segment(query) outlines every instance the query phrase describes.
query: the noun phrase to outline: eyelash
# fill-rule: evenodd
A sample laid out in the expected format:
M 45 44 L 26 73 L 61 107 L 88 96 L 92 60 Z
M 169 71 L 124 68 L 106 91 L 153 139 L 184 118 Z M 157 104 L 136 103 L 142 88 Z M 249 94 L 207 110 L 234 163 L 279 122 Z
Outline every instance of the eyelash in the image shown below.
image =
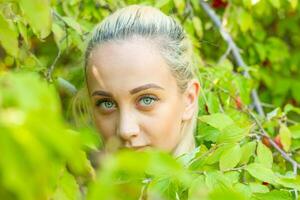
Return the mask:
M 108 98 L 102 98 L 104 99 L 97 100 L 95 104 L 97 108 L 98 107 L 101 106 L 102 103 L 107 102 L 113 102 Z M 138 102 L 139 102 L 143 99 L 148 98 L 155 102 L 159 100 L 158 98 L 152 95 L 145 95 L 141 97 Z M 151 106 L 150 104 L 149 106 Z

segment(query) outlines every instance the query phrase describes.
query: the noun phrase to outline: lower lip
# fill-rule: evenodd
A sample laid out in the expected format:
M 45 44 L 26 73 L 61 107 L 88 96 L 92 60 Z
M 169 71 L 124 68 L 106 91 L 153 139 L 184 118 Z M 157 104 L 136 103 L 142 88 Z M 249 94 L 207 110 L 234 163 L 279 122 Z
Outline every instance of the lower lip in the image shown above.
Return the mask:
M 150 146 L 146 145 L 148 146 L 145 146 L 134 148 L 136 151 L 142 151 L 150 148 Z

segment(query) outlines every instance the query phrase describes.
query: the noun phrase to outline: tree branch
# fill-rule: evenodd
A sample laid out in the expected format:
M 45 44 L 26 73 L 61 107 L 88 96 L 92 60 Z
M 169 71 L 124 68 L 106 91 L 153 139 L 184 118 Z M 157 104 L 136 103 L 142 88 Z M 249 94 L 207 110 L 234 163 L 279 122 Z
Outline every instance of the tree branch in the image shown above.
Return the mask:
M 203 9 L 207 14 L 213 22 L 218 29 L 220 33 L 223 38 L 227 43 L 230 50 L 238 66 L 242 67 L 244 77 L 248 78 L 252 78 L 251 77 L 248 71 L 248 68 L 243 59 L 241 55 L 237 46 L 230 35 L 226 31 L 223 27 L 221 21 L 217 15 L 214 11 L 204 0 L 200 0 L 199 2 Z M 251 92 L 251 96 L 256 110 L 259 114 L 259 115 L 264 116 L 264 112 L 260 102 L 260 100 L 255 89 L 254 88 Z
M 66 80 L 60 77 L 58 77 L 56 81 L 59 88 L 67 94 L 67 95 L 72 97 L 73 96 L 77 93 L 77 90 L 75 86 Z
M 52 64 L 49 68 L 46 73 L 46 78 L 48 82 L 52 82 L 52 75 L 55 68 L 55 66 L 57 62 L 61 55 L 61 51 L 62 50 L 58 49 L 58 53 Z
M 291 163 L 293 167 L 293 171 L 296 176 L 297 174 L 297 168 L 300 169 L 300 164 L 298 163 L 292 158 L 283 150 L 273 141 L 265 130 L 260 122 L 255 115 L 255 114 L 250 111 L 247 112 L 252 116 L 252 117 L 255 121 L 261 132 L 261 135 L 267 138 L 271 145 L 282 155 L 284 159 Z
M 226 51 L 221 57 L 218 62 L 218 64 L 219 64 L 226 59 L 229 54 L 231 50 L 231 48 L 229 45 Z
M 230 50 L 238 66 L 242 67 L 243 71 L 243 76 L 247 78 L 251 78 L 251 77 L 248 71 L 248 68 L 243 59 L 236 44 L 234 42 L 231 36 L 225 30 L 222 25 L 221 21 L 217 15 L 211 7 L 203 0 L 199 0 L 199 2 L 203 9 L 207 14 L 213 22 L 218 29 L 220 33 L 223 38 L 227 43 Z M 256 117 L 254 113 L 252 113 L 249 109 L 249 113 L 255 121 L 261 132 L 261 135 L 267 138 L 271 145 L 281 154 L 284 159 L 291 163 L 293 167 L 293 171 L 294 175 L 297 175 L 297 169 L 300 169 L 300 164 L 298 163 L 290 156 L 275 143 L 265 130 L 260 122 Z M 265 115 L 263 110 L 262 105 L 255 89 L 254 88 L 251 92 L 251 96 L 256 110 L 260 116 L 264 117 Z

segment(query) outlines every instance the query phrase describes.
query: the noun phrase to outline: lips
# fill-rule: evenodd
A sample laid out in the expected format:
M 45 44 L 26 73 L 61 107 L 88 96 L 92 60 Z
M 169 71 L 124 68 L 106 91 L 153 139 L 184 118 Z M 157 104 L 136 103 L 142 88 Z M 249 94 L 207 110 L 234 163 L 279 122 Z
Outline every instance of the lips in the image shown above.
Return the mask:
M 145 145 L 143 146 L 133 146 L 129 148 L 133 149 L 137 151 L 140 151 L 145 150 L 150 148 L 150 146 L 149 145 Z

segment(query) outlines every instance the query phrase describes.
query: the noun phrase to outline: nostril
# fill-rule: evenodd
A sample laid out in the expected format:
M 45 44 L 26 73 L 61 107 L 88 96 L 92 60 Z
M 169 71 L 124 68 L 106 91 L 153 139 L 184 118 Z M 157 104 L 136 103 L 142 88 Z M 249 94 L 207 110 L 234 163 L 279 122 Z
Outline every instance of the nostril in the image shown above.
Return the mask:
M 122 138 L 122 139 L 126 141 L 129 140 L 129 142 L 132 138 L 136 138 L 138 136 L 139 132 L 139 126 L 134 117 L 127 115 L 128 116 L 124 115 L 120 117 L 119 125 L 117 131 L 117 135 Z
M 135 127 L 131 126 L 132 127 L 127 126 L 127 128 L 125 127 L 124 129 L 124 127 L 120 129 L 119 130 L 117 134 L 121 139 L 125 141 L 129 140 L 129 141 L 133 139 L 134 138 L 138 137 L 139 133 L 139 129 L 138 126 L 133 126 Z
M 134 131 L 133 133 L 133 131 L 127 132 L 123 132 L 125 131 L 121 132 L 120 131 L 119 135 L 123 140 L 128 141 L 126 140 L 131 140 L 132 138 L 136 138 L 138 135 L 138 133 Z

